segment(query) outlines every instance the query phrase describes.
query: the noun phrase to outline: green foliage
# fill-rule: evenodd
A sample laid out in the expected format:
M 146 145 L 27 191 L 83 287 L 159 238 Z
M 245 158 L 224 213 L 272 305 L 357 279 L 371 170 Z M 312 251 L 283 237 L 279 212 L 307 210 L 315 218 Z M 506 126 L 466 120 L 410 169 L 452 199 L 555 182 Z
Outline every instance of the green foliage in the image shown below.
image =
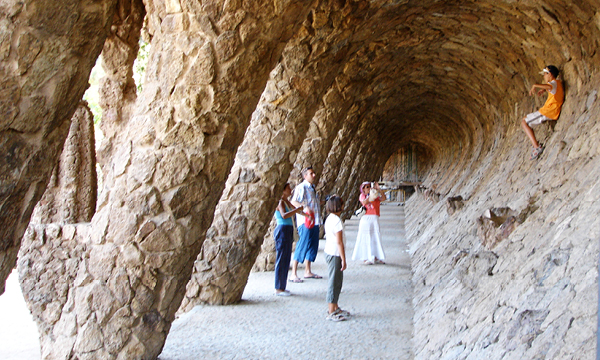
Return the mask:
M 100 79 L 106 75 L 101 65 L 102 61 L 101 55 L 99 56 L 95 65 L 91 72 L 89 80 L 90 85 L 82 98 L 87 101 L 94 116 L 94 123 L 96 126 L 100 123 L 102 116 L 102 110 L 99 104 L 99 89 Z M 133 66 L 133 76 L 136 86 L 138 94 L 142 91 L 143 83 L 150 47 L 150 45 L 140 40 L 138 55 Z
M 95 142 L 97 147 L 102 141 L 103 135 L 99 125 L 102 118 L 102 109 L 100 106 L 100 96 L 99 94 L 100 80 L 106 75 L 101 65 L 103 57 L 99 56 L 94 67 L 91 72 L 89 79 L 89 87 L 84 94 L 83 99 L 87 102 L 89 107 L 93 114 L 94 120 Z M 136 90 L 139 94 L 142 91 L 143 81 L 147 64 L 150 45 L 140 40 L 138 55 L 133 66 L 133 76 L 136 86 Z M 98 163 L 97 165 L 98 183 L 99 188 L 102 188 L 102 172 Z
M 136 85 L 138 93 L 141 93 L 147 64 L 150 47 L 150 44 L 143 42 L 141 39 L 139 42 L 139 49 L 138 54 L 133 66 L 133 75 Z
M 94 124 L 98 125 L 101 120 L 102 111 L 99 102 L 99 83 L 101 78 L 105 76 L 104 70 L 102 68 L 101 63 L 102 61 L 101 56 L 99 56 L 95 65 L 91 72 L 89 80 L 89 87 L 84 94 L 83 99 L 87 101 L 90 108 L 93 114 L 94 118 Z

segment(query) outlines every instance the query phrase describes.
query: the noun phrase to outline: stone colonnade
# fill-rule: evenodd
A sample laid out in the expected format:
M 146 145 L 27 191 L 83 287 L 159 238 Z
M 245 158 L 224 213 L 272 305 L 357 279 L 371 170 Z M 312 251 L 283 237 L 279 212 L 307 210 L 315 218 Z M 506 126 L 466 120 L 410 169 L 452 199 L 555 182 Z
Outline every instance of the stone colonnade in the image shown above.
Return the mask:
M 99 1 L 48 6 L 42 0 L 25 3 L 14 1 L 2 6 L 2 64 L 5 114 L 0 142 L 5 149 L 2 167 L 2 222 L 3 229 L 0 276 L 4 279 L 12 267 L 31 213 L 48 183 L 91 68 L 103 45 L 108 76 L 103 87 L 103 130 L 109 135 L 98 156 L 105 179 L 93 218 L 87 223 L 32 224 L 27 232 L 19 262 L 22 281 L 41 333 L 43 357 L 50 359 L 151 359 L 159 355 L 176 312 L 187 292 L 186 307 L 196 302 L 227 303 L 238 301 L 269 224 L 278 194 L 288 177 L 309 162 L 321 173 L 318 189 L 323 193 L 337 192 L 351 204 L 361 180 L 377 178 L 390 155 L 403 146 L 418 144 L 427 152 L 429 168 L 424 169 L 425 185 L 439 197 L 459 192 L 473 196 L 483 189 L 480 180 L 490 173 L 494 151 L 513 142 L 520 115 L 540 105 L 523 97 L 533 81 L 532 75 L 547 63 L 560 64 L 572 96 L 585 97 L 591 77 L 600 67 L 599 45 L 598 6 L 592 1 L 518 4 L 490 1 L 460 3 L 340 1 L 173 1 L 119 2 Z M 152 45 L 143 93 L 134 95 L 130 71 L 143 22 Z M 418 342 L 423 358 L 437 351 L 426 340 Z M 419 328 L 426 334 L 428 319 L 425 315 Z M 506 161 L 516 170 L 525 164 Z M 549 172 L 566 170 L 559 166 L 547 168 Z M 424 263 L 435 260 L 417 254 Z M 435 238 L 443 244 L 444 232 Z M 416 237 L 425 230 L 416 226 Z

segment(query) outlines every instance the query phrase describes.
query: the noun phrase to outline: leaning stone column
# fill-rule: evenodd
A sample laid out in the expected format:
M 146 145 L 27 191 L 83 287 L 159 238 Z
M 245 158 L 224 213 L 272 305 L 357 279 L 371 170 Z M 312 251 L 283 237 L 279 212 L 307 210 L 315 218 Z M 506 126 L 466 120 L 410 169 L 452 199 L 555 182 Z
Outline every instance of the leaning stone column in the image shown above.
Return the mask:
M 296 69 L 287 69 L 280 63 L 273 72 L 258 108 L 254 113 L 252 122 L 246 134 L 245 140 L 238 150 L 236 160 L 215 213 L 213 224 L 208 234 L 201 253 L 196 261 L 193 275 L 187 288 L 186 298 L 182 306 L 184 311 L 201 302 L 212 304 L 229 304 L 239 301 L 265 232 L 271 218 L 271 211 L 276 205 L 277 193 L 282 191 L 283 185 L 280 180 L 286 178 L 291 168 L 290 158 L 294 158 L 308 126 L 311 110 L 319 97 L 314 91 L 316 87 L 312 78 L 296 77 Z M 302 63 L 304 59 L 293 59 L 293 62 Z M 309 96 L 310 89 L 313 89 L 313 96 Z M 307 50 L 302 56 L 309 55 Z
M 298 171 L 295 175 L 300 176 L 301 169 L 308 165 L 312 166 L 319 177 L 319 184 L 317 188 L 323 190 L 323 176 L 329 169 L 325 169 L 327 156 L 331 150 L 342 151 L 344 147 L 337 149 L 331 149 L 341 129 L 351 127 L 356 127 L 358 124 L 358 111 L 359 107 L 356 103 L 356 97 L 348 94 L 349 89 L 340 89 L 337 85 L 331 87 L 325 96 L 323 101 L 324 105 L 315 115 L 312 120 L 311 125 L 302 146 L 298 152 L 298 160 L 293 167 Z M 358 92 L 364 88 L 364 84 L 351 86 L 353 92 Z M 339 78 L 345 78 L 346 74 L 342 74 L 335 80 L 338 84 L 342 82 Z M 335 179 L 335 170 L 332 173 Z M 351 137 L 345 140 L 350 141 Z
M 253 264 L 272 216 L 271 210 L 275 208 L 278 197 L 283 188 L 282 179 L 287 178 L 296 152 L 300 146 L 310 118 L 319 98 L 319 87 L 312 77 L 308 77 L 280 64 L 276 68 L 264 94 L 261 103 L 253 115 L 253 120 L 242 145 L 239 150 L 225 189 L 215 212 L 215 219 L 202 251 L 196 262 L 194 275 L 188 285 L 186 297 L 182 309 L 186 310 L 201 302 L 213 304 L 227 304 L 239 301 L 247 280 L 249 272 Z M 303 59 L 295 58 L 293 62 L 302 63 Z M 310 55 L 306 51 L 303 56 Z
M 353 143 L 360 124 L 359 120 L 361 112 L 353 107 L 353 109 L 357 111 L 351 111 L 344 119 L 344 125 L 337 133 L 327 154 L 323 163 L 323 169 L 320 183 L 317 186 L 317 191 L 326 194 L 335 192 L 336 179 L 338 178 L 341 171 L 341 166 L 348 150 Z
M 87 330 L 86 339 L 77 343 L 72 330 L 75 317 L 71 314 L 60 315 L 67 303 L 70 289 L 76 281 L 80 266 L 86 266 L 88 260 L 86 254 L 90 222 L 95 211 L 97 197 L 96 154 L 93 117 L 87 106 L 80 106 L 72 120 L 71 129 L 58 165 L 52 175 L 49 186 L 34 211 L 31 222 L 25 235 L 19 257 L 19 276 L 24 297 L 38 325 L 42 359 L 59 359 L 68 358 L 73 350 L 86 352 L 94 349 L 98 343 L 92 330 Z M 102 64 L 107 77 L 101 79 L 100 104 L 103 110 L 103 118 L 100 124 L 105 136 L 102 166 L 109 162 L 111 145 L 116 143 L 116 137 L 124 127 L 136 98 L 136 90 L 132 75 L 132 67 L 138 51 L 138 40 L 145 13 L 144 6 L 141 0 L 121 0 L 117 3 L 110 34 L 105 43 L 102 54 Z
M 340 157 L 336 156 L 338 160 L 337 166 L 328 168 L 327 171 L 331 171 L 338 176 L 328 185 L 330 192 L 334 192 L 343 197 L 344 185 L 346 184 L 352 170 L 352 166 L 359 152 L 360 146 L 360 142 L 355 139 L 365 135 L 367 126 L 365 122 L 362 122 L 354 134 L 345 140 L 347 145 L 342 147 L 340 150 L 347 150 L 340 153 Z M 338 150 L 332 147 L 332 152 L 337 152 Z
M 342 166 L 343 168 L 343 174 L 336 183 L 337 192 L 345 201 L 352 202 L 358 201 L 358 186 L 363 180 L 369 180 L 364 177 L 370 176 L 372 167 L 373 167 L 372 163 L 374 160 L 373 151 L 370 149 L 372 145 L 370 144 L 373 138 L 369 133 L 360 135 L 360 140 L 357 140 L 356 153 L 350 157 L 345 158 Z
M 151 18 L 163 19 L 155 29 L 145 83 L 133 116 L 124 127 L 121 139 L 114 147 L 96 213 L 91 222 L 59 233 L 63 239 L 75 239 L 78 247 L 53 258 L 47 267 L 55 269 L 74 268 L 76 274 L 56 293 L 33 292 L 32 296 L 40 307 L 49 309 L 40 326 L 48 336 L 46 353 L 68 354 L 68 358 L 87 359 L 155 359 L 160 352 L 192 271 L 193 263 L 200 249 L 238 146 L 279 52 L 280 42 L 289 40 L 311 3 L 291 1 L 270 8 L 260 1 L 245 1 L 240 9 L 223 5 L 191 10 L 176 1 L 157 4 Z M 63 284 L 55 276 L 44 280 L 49 284 Z M 57 307 L 47 308 L 45 302 L 58 303 Z
M 5 0 L 0 7 L 0 98 L 1 119 L 0 124 L 0 186 L 0 261 L 0 295 L 4 290 L 5 279 L 14 267 L 21 240 L 29 222 L 32 211 L 44 192 L 52 171 L 55 167 L 70 126 L 70 121 L 88 84 L 89 75 L 106 37 L 114 9 L 115 0 L 79 0 L 49 1 L 33 0 L 25 2 L 18 0 Z

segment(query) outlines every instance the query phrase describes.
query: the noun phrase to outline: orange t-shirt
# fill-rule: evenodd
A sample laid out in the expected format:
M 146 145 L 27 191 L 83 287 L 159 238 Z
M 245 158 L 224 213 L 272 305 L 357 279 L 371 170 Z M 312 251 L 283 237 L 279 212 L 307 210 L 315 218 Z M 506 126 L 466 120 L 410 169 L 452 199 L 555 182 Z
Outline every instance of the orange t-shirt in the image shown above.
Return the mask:
M 375 201 L 369 203 L 365 206 L 366 210 L 365 216 L 366 215 L 375 215 L 380 216 L 380 204 L 381 202 L 379 196 L 378 198 L 374 200 Z M 364 201 L 367 197 L 365 194 L 361 194 L 360 197 L 360 202 Z
M 561 110 L 562 105 L 564 101 L 564 93 L 562 84 L 560 80 L 553 80 L 549 83 L 554 89 L 548 91 L 548 97 L 543 107 L 538 111 L 543 115 L 551 119 L 555 120 L 559 117 Z M 555 90 L 553 95 L 552 90 Z

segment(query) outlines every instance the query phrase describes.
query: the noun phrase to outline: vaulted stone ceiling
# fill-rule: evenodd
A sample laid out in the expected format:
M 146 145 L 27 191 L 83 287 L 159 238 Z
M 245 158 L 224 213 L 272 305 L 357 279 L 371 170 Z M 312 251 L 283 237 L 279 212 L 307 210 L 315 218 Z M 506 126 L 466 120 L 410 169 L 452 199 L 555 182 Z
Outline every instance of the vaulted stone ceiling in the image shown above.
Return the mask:
M 42 195 L 57 161 L 93 64 L 103 47 L 108 76 L 103 91 L 103 129 L 108 137 L 98 156 L 106 181 L 91 222 L 77 225 L 41 224 L 30 227 L 19 259 L 24 285 L 42 333 L 42 346 L 49 355 L 155 358 L 161 348 L 190 276 L 197 286 L 188 287 L 186 297 L 222 304 L 238 300 L 263 238 L 267 230 L 277 195 L 291 172 L 311 163 L 320 175 L 319 189 L 355 199 L 358 182 L 379 177 L 387 159 L 401 147 L 416 145 L 425 164 L 426 183 L 444 194 L 479 175 L 478 161 L 518 129 L 519 118 L 540 104 L 527 98 L 528 88 L 539 80 L 536 73 L 547 64 L 559 65 L 569 93 L 581 96 L 599 67 L 600 14 L 598 1 L 341 1 L 143 1 L 78 1 L 54 2 L 13 0 L 0 5 L 1 110 L 0 149 L 5 154 L 0 165 L 1 237 L 0 278 L 2 283 L 14 265 L 33 208 Z M 152 46 L 143 93 L 136 95 L 130 73 L 143 20 Z M 55 333 L 72 328 L 56 343 Z
M 430 154 L 440 156 L 443 149 L 450 149 L 458 143 L 465 152 L 472 151 L 477 141 L 480 145 L 493 139 L 495 133 L 509 126 L 513 126 L 515 105 L 523 101 L 531 84 L 538 80 L 536 73 L 548 63 L 564 64 L 565 77 L 575 79 L 587 77 L 596 68 L 598 60 L 597 43 L 590 35 L 597 34 L 598 27 L 595 22 L 595 8 L 589 4 L 565 2 L 546 4 L 489 1 L 465 2 L 428 1 L 418 2 L 403 1 L 399 2 L 370 2 L 374 8 L 365 14 L 365 21 L 353 38 L 356 58 L 344 68 L 352 87 L 367 82 L 367 90 L 358 98 L 369 103 L 363 117 L 372 120 L 372 127 L 380 133 L 378 144 L 391 151 L 414 141 L 433 150 Z M 583 38 L 590 38 L 589 42 L 582 44 Z

